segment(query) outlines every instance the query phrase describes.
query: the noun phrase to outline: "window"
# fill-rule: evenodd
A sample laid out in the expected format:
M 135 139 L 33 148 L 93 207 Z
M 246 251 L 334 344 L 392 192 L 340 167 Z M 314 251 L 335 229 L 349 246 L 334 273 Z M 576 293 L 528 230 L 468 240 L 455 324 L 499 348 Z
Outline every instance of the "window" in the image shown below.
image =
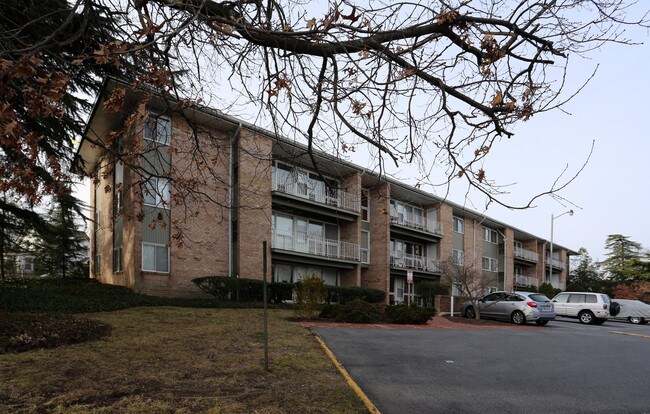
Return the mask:
M 464 220 L 460 218 L 456 217 L 453 217 L 453 231 L 462 234 L 464 234 Z
M 362 221 L 369 222 L 369 190 L 366 189 L 362 189 L 361 194 L 361 205 Z
M 367 231 L 362 230 L 361 233 L 361 262 L 364 263 L 369 263 L 369 255 L 370 249 L 369 250 L 370 240 L 369 232 Z
M 101 272 L 101 260 L 100 262 L 101 257 L 100 254 L 95 254 L 94 256 L 93 267 L 93 271 L 95 275 L 99 275 Z
M 484 271 L 497 272 L 498 270 L 498 260 L 494 258 L 486 257 L 484 256 L 482 259 L 482 267 Z
M 123 252 L 122 247 L 117 247 L 119 248 L 114 248 L 113 253 L 113 271 L 116 272 L 122 272 L 123 270 Z
M 483 228 L 484 232 L 484 241 L 486 241 L 492 243 L 497 244 L 498 242 L 497 232 L 495 230 L 485 227 Z
M 34 258 L 32 257 L 24 257 L 23 260 L 23 270 L 30 273 L 34 271 Z
M 169 248 L 165 245 L 159 245 L 147 243 L 142 243 L 142 271 L 165 272 L 163 273 L 169 272 Z
M 145 205 L 149 205 L 164 208 L 169 208 L 170 192 L 170 184 L 168 179 L 159 177 L 150 177 L 145 183 L 145 187 L 143 196 Z
M 523 276 L 523 268 L 520 266 L 515 266 L 514 268 L 514 272 L 515 276 Z
M 160 117 L 150 116 L 145 124 L 144 131 L 144 139 L 156 142 L 162 145 L 169 145 L 171 136 L 171 120 L 165 117 Z
M 460 266 L 464 266 L 464 253 L 462 250 L 458 250 L 454 249 L 453 251 L 452 249 L 452 260 L 454 265 Z

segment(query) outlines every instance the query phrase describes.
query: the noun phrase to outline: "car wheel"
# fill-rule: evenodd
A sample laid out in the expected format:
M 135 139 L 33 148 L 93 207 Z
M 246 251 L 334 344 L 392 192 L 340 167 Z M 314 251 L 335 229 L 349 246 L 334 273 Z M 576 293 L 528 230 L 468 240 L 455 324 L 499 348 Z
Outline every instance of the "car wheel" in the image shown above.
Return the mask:
M 595 319 L 593 314 L 589 311 L 581 311 L 578 316 L 580 323 L 585 324 L 593 324 Z
M 537 320 L 536 323 L 539 326 L 543 326 L 547 324 L 548 324 L 549 321 L 547 320 Z
M 516 311 L 512 313 L 511 318 L 512 323 L 519 325 L 527 324 L 526 323 L 526 317 L 524 313 L 520 311 Z
M 474 306 L 468 306 L 465 311 L 464 317 L 471 319 L 475 319 L 476 315 L 476 313 L 473 307 Z
M 605 323 L 607 319 L 605 318 L 594 318 L 593 324 L 594 323 L 596 325 L 601 325 Z
M 620 304 L 616 302 L 611 302 L 610 307 L 610 315 L 615 316 L 619 314 L 620 312 Z
M 630 323 L 635 324 L 644 324 L 644 318 L 640 317 L 629 317 L 628 319 Z

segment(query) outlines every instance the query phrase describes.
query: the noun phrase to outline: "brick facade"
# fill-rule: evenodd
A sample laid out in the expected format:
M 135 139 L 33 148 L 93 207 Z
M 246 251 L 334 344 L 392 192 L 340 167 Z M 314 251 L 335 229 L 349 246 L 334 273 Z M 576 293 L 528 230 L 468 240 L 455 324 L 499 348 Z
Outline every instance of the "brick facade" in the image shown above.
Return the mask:
M 481 274 L 483 249 L 483 225 L 501 229 L 506 238 L 505 245 L 500 245 L 500 268 L 506 272 L 505 289 L 514 287 L 514 241 L 521 237 L 521 231 L 493 223 L 490 219 L 447 201 L 362 170 L 349 164 L 342 164 L 328 172 L 339 182 L 340 190 L 360 199 L 362 188 L 369 189 L 369 222 L 363 222 L 360 213 L 341 210 L 341 206 L 331 206 L 332 200 L 320 203 L 313 199 L 302 199 L 297 194 L 278 194 L 273 187 L 273 160 L 283 145 L 296 147 L 249 125 L 242 127 L 229 118 L 210 125 L 206 134 L 196 136 L 183 117 L 176 115 L 172 118 L 172 135 L 170 148 L 172 185 L 170 209 L 169 273 L 142 272 L 142 254 L 143 224 L 140 218 L 142 210 L 142 178 L 125 167 L 124 178 L 124 216 L 122 233 L 123 272 L 113 273 L 113 206 L 111 162 L 102 154 L 95 161 L 98 184 L 91 186 L 91 209 L 99 209 L 99 230 L 95 238 L 95 224 L 91 225 L 91 270 L 94 265 L 94 253 L 99 252 L 101 257 L 101 272 L 91 274 L 104 283 L 123 285 L 148 294 L 183 296 L 202 295 L 191 281 L 195 276 L 224 275 L 261 279 L 263 267 L 262 241 L 268 241 L 267 269 L 270 274 L 277 259 L 283 264 L 336 271 L 340 285 L 368 287 L 390 292 L 391 274 L 396 278 L 405 278 L 406 268 L 391 267 L 391 237 L 426 247 L 420 256 L 428 255 L 426 246 L 435 245 L 435 259 L 443 262 L 451 259 L 454 246 L 453 216 L 464 219 L 464 233 L 461 237 L 466 266 L 473 266 Z M 283 251 L 280 260 L 272 247 L 273 215 L 278 207 L 284 213 L 338 227 L 339 242 L 361 245 L 361 229 L 370 231 L 369 263 L 326 255 L 314 249 L 322 244 L 305 244 L 304 250 Z M 444 234 L 421 234 L 422 229 L 395 234 L 390 215 L 391 196 L 425 211 L 435 209 Z M 541 282 L 545 281 L 544 251 L 546 242 L 526 234 L 522 248 L 539 253 L 539 263 L 522 265 L 523 274 L 534 276 Z M 440 271 L 425 270 L 417 273 L 416 280 L 438 280 Z M 304 169 L 309 170 L 309 160 L 296 156 L 295 161 Z M 193 180 L 200 183 L 192 193 L 183 184 Z M 124 139 L 141 140 L 141 126 L 133 135 Z M 555 246 L 565 258 L 568 252 L 564 247 Z M 100 109 L 91 121 L 100 120 L 103 115 Z M 567 267 L 560 278 L 566 283 Z M 407 195 L 403 201 L 397 197 L 398 193 Z M 278 197 L 285 198 L 278 206 Z

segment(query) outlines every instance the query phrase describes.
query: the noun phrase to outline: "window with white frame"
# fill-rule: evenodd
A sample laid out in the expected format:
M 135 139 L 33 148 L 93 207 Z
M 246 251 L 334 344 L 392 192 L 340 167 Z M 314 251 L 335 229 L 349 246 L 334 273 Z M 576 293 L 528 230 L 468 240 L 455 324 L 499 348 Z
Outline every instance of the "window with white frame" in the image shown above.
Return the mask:
M 464 220 L 461 218 L 457 217 L 453 217 L 453 231 L 457 233 L 464 234 Z
M 464 251 L 455 249 L 453 250 L 452 251 L 452 260 L 454 265 L 460 266 L 464 266 Z
M 523 268 L 520 266 L 515 266 L 514 268 L 514 272 L 515 276 L 523 276 Z
M 123 251 L 122 247 L 118 247 L 113 249 L 113 271 L 117 273 L 118 272 L 123 272 Z
M 153 141 L 159 144 L 167 146 L 170 144 L 171 134 L 171 119 L 164 117 L 163 116 L 150 116 L 145 124 L 144 131 L 144 138 L 147 140 Z
M 370 259 L 369 257 L 370 253 L 370 234 L 368 231 L 362 230 L 361 233 L 361 262 L 364 263 L 369 263 Z
M 149 243 L 142 243 L 142 270 L 145 271 L 158 272 L 165 273 L 169 272 L 169 247 L 165 245 Z
M 483 229 L 483 233 L 484 241 L 485 241 L 496 244 L 498 243 L 498 236 L 496 231 L 492 229 L 485 227 Z
M 367 222 L 369 222 L 369 190 L 365 189 L 362 189 L 361 194 L 361 215 L 362 221 Z
M 156 177 L 151 177 L 145 182 L 145 186 L 143 194 L 144 204 L 147 205 L 164 208 L 169 208 L 170 194 L 170 184 L 168 178 Z
M 498 259 L 489 257 L 482 256 L 482 268 L 484 271 L 497 272 L 498 270 Z

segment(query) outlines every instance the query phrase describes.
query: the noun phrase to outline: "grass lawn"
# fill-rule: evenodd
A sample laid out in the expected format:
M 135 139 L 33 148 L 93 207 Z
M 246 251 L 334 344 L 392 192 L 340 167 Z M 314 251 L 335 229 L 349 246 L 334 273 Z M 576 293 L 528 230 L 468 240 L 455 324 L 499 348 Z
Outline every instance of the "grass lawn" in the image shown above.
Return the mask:
M 286 310 L 269 310 L 270 356 L 270 372 L 264 371 L 263 322 L 261 309 L 223 309 L 167 307 L 142 307 L 78 315 L 112 325 L 112 333 L 99 340 L 51 349 L 41 349 L 15 354 L 0 354 L 0 412 L 5 413 L 310 413 L 361 413 L 366 411 L 362 403 L 347 385 L 310 332 L 291 320 L 294 312 Z

